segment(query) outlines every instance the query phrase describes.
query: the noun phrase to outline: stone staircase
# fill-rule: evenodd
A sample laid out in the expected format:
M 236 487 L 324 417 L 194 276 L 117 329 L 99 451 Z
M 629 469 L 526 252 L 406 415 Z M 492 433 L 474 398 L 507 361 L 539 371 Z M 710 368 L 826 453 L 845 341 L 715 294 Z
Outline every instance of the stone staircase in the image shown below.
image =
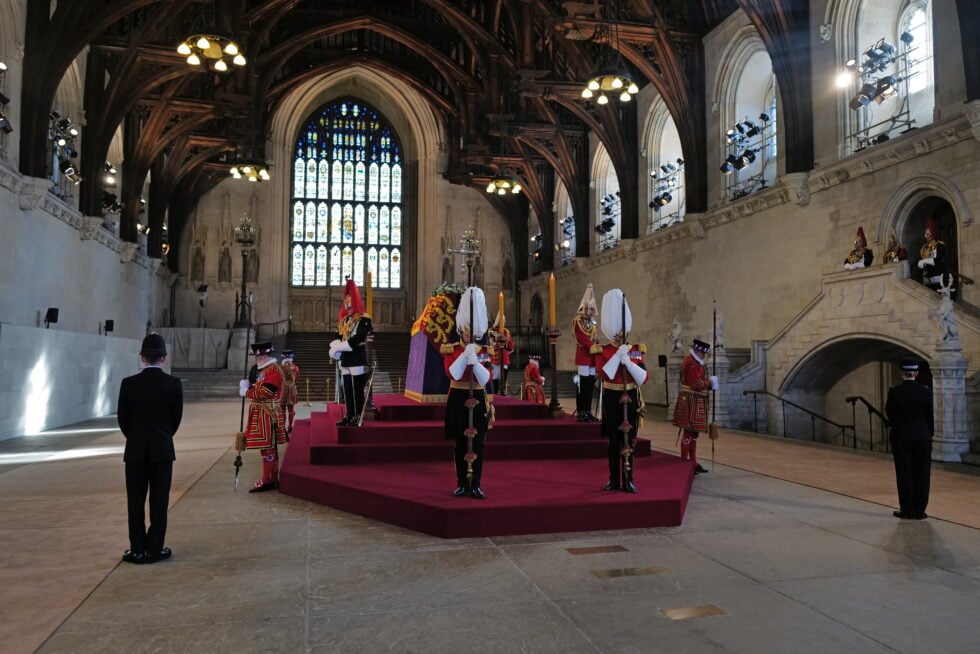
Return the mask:
M 242 378 L 242 370 L 233 370 L 221 369 L 217 370 L 183 369 L 176 369 L 171 372 L 182 381 L 184 399 L 192 401 L 197 400 L 219 400 L 239 397 L 239 382 Z

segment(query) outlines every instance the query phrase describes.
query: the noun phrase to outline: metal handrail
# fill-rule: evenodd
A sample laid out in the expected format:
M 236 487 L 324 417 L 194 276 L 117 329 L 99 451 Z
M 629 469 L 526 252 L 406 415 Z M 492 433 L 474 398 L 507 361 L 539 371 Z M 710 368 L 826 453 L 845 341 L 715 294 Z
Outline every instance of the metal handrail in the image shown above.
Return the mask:
M 261 323 L 254 325 L 255 335 L 256 341 L 272 341 L 275 345 L 277 350 L 282 350 L 285 346 L 286 338 L 291 326 L 291 316 L 285 319 L 273 322 Z
M 886 416 L 882 413 L 862 396 L 849 396 L 845 398 L 845 402 L 850 403 L 852 407 L 852 419 L 856 427 L 856 403 L 859 401 L 863 403 L 867 409 L 868 413 L 869 433 L 869 445 L 870 451 L 874 451 L 872 415 L 876 415 L 881 420 L 885 428 L 890 427 L 890 423 Z M 890 449 L 888 439 L 885 437 L 885 451 L 889 453 Z M 854 447 L 856 450 L 856 429 L 855 427 Z
M 811 417 L 811 440 L 816 443 L 815 430 L 815 421 L 819 419 L 841 430 L 842 446 L 845 446 L 846 430 L 850 429 L 854 435 L 854 447 L 856 447 L 856 431 L 853 424 L 847 425 L 838 423 L 812 411 L 794 402 L 776 394 L 765 390 L 744 390 L 743 395 L 753 395 L 753 401 L 754 421 L 757 434 L 759 431 L 758 425 L 757 404 L 757 398 L 759 394 L 767 395 L 781 401 L 783 432 L 783 438 L 787 437 L 786 429 L 785 408 L 787 404 L 807 414 Z

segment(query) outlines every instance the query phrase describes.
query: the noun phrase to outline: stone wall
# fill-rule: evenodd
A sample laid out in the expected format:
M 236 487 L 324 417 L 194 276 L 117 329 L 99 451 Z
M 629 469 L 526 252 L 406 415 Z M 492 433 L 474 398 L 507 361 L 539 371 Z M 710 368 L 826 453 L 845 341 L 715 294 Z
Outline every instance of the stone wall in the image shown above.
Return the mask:
M 115 412 L 120 380 L 139 371 L 139 356 L 140 340 L 134 339 L 14 325 L 2 323 L 0 327 L 0 411 L 0 439 L 26 434 L 35 434 L 45 430 Z

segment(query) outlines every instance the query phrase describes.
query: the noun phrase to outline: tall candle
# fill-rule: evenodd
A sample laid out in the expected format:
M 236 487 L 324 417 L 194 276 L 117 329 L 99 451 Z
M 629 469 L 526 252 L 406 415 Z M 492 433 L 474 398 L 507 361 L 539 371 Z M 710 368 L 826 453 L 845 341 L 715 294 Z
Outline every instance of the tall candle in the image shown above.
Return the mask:
M 371 271 L 366 271 L 366 312 L 368 315 L 373 317 L 373 294 L 372 275 Z
M 549 296 L 550 318 L 550 326 L 555 328 L 556 322 L 556 308 L 555 285 L 555 278 L 554 273 L 551 273 L 549 280 Z
M 502 331 L 505 326 L 505 318 L 504 295 L 502 291 L 498 294 L 498 306 L 500 317 L 500 327 Z

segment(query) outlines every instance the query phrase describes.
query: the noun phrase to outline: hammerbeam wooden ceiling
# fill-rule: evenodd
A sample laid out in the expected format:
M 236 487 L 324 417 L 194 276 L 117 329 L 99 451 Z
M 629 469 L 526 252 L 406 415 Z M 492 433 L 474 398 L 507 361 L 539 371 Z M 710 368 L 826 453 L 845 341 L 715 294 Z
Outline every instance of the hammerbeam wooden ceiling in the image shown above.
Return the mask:
M 81 210 L 90 215 L 101 214 L 100 171 L 115 132 L 124 126 L 122 237 L 135 242 L 140 193 L 148 172 L 152 171 L 148 210 L 151 229 L 170 214 L 171 266 L 175 266 L 181 230 L 199 198 L 227 175 L 219 159 L 236 148 L 261 146 L 276 108 L 291 89 L 311 78 L 361 61 L 414 87 L 443 121 L 449 134 L 449 180 L 482 187 L 493 173 L 506 168 L 525 179 L 526 199 L 494 200 L 524 244 L 527 209 L 548 217 L 557 181 L 567 188 L 580 233 L 588 233 L 588 132 L 594 133 L 609 154 L 620 179 L 624 216 L 640 216 L 637 197 L 638 162 L 635 104 L 598 106 L 580 100 L 578 92 L 604 52 L 616 47 L 642 86 L 652 84 L 664 99 L 678 127 L 687 168 L 687 210 L 705 210 L 708 166 L 705 127 L 704 35 L 738 8 L 746 12 L 769 49 L 779 81 L 788 172 L 810 169 L 812 161 L 808 2 L 804 0 L 607 0 L 576 2 L 553 0 L 97 0 L 59 3 L 52 13 L 50 0 L 28 0 L 23 101 L 20 165 L 25 175 L 45 176 L 47 120 L 59 83 L 74 59 L 86 52 L 85 123 L 81 153 Z M 225 75 L 201 72 L 188 66 L 174 48 L 188 34 L 214 30 L 238 41 L 249 65 Z M 540 220 L 545 243 L 553 241 L 552 220 Z M 625 219 L 623 237 L 637 237 L 638 224 Z M 159 255 L 160 241 L 152 240 L 149 254 Z M 588 242 L 579 242 L 577 255 L 587 255 Z

